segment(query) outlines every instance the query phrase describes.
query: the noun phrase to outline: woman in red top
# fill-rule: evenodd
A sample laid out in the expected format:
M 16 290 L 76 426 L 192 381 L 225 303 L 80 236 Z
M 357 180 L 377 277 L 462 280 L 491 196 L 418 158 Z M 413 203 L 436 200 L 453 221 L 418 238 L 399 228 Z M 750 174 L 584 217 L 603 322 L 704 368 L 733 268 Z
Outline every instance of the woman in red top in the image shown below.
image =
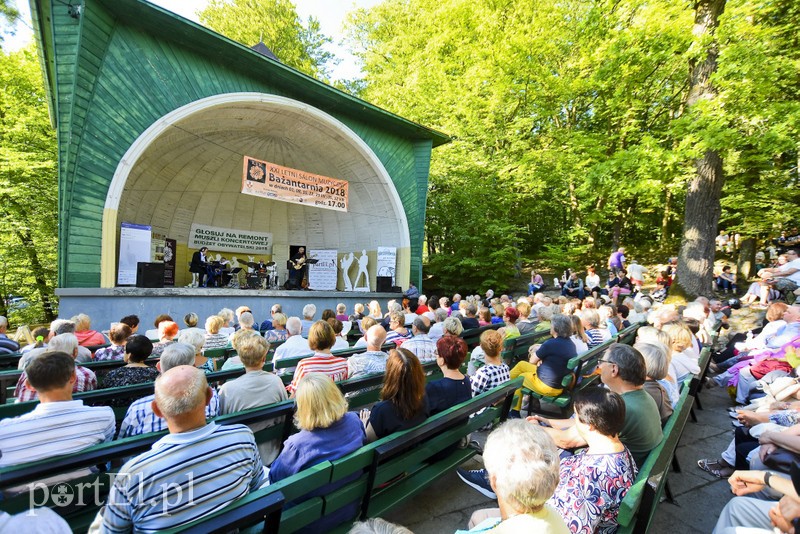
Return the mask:
M 76 327 L 75 334 L 78 340 L 79 345 L 84 347 L 108 344 L 108 341 L 102 333 L 91 329 L 91 320 L 89 316 L 85 314 L 79 314 L 71 318 L 71 321 L 75 323 Z

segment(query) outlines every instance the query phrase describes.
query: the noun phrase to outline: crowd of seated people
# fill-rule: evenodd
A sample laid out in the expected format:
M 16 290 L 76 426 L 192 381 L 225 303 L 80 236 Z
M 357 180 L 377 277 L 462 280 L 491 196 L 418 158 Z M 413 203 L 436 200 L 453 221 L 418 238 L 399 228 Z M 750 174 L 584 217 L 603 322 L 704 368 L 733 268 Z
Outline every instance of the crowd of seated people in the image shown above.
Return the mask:
M 572 371 L 566 362 L 609 339 L 628 324 L 648 319 L 654 326 L 640 329 L 636 346 L 613 345 L 599 361 L 598 371 L 605 388 L 589 388 L 577 398 L 572 419 L 556 420 L 533 415 L 509 425 L 525 435 L 533 428 L 539 448 L 554 452 L 555 482 L 532 502 L 518 503 L 506 489 L 488 442 L 484 452 L 486 471 L 459 473 L 470 485 L 497 496 L 501 511 L 474 517 L 475 521 L 514 524 L 517 514 L 529 516 L 515 521 L 544 521 L 562 531 L 581 532 L 612 529 L 620 501 L 650 450 L 662 440 L 661 427 L 677 402 L 680 382 L 696 371 L 702 335 L 718 319 L 711 302 L 699 301 L 681 311 L 665 305 L 653 311 L 651 301 L 627 298 L 621 306 L 601 303 L 587 291 L 583 298 L 552 297 L 539 293 L 518 298 L 490 293 L 486 302 L 478 294 L 452 298 L 426 297 L 424 308 L 411 301 L 403 308 L 402 302 L 369 303 L 370 315 L 345 309 L 324 310 L 319 321 L 316 307 L 303 309 L 308 333 L 303 336 L 303 319 L 284 315 L 279 307 L 269 309 L 269 326 L 260 333 L 254 312 L 244 307 L 205 318 L 205 332 L 197 328 L 200 317 L 188 317 L 184 331 L 168 316 L 160 317 L 149 337 L 135 334 L 139 319 L 122 321 L 109 330 L 109 351 L 96 350 L 94 360 L 122 359 L 121 366 L 100 378 L 100 387 L 117 387 L 156 380 L 156 394 L 117 406 L 129 406 L 117 438 L 169 429 L 165 443 L 174 443 L 174 434 L 221 436 L 226 432 L 202 420 L 295 398 L 301 432 L 285 443 L 253 444 L 255 457 L 249 455 L 251 434 L 276 421 L 231 430 L 231 436 L 250 436 L 233 448 L 248 468 L 236 490 L 238 497 L 265 483 L 279 480 L 319 461 L 340 457 L 370 441 L 419 424 L 431 416 L 523 375 L 525 387 L 544 395 L 557 395 Z M 26 352 L 25 373 L 20 379 L 18 401 L 41 397 L 40 407 L 57 399 L 70 403 L 72 393 L 98 387 L 89 369 L 79 364 L 80 350 L 73 320 L 53 323 L 41 345 Z M 384 375 L 379 402 L 367 412 L 351 413 L 335 382 L 380 373 Z M 60 353 L 72 362 L 68 380 L 58 383 L 59 397 L 42 393 L 55 386 L 30 374 L 27 368 Z M 233 347 L 237 355 L 225 361 L 243 368 L 244 375 L 209 389 L 204 375 L 215 368 L 205 350 Z M 551 337 L 531 349 L 528 360 L 510 369 L 500 356 L 505 341 L 535 331 Z M 166 518 L 137 517 L 135 502 L 128 509 L 108 507 L 99 519 L 110 527 L 132 523 L 138 528 L 166 528 Z M 272 361 L 300 357 L 287 387 L 277 375 L 263 370 L 272 343 L 280 343 Z M 363 351 L 346 358 L 335 355 L 344 322 L 360 334 Z M 481 325 L 482 313 L 503 325 L 481 333 L 478 347 L 469 355 L 461 334 Z M 797 306 L 791 306 L 784 324 L 770 326 L 773 335 L 764 345 L 775 346 L 800 320 Z M 443 378 L 427 383 L 422 363 L 436 361 Z M 598 510 L 589 500 L 591 492 L 602 493 L 605 506 Z M 143 468 L 143 458 L 135 458 L 124 469 L 133 473 Z M 268 475 L 255 475 L 256 457 L 261 465 L 273 465 Z M 185 513 L 178 504 L 169 526 L 180 524 Z M 85 446 L 114 438 L 112 433 L 87 441 Z M 742 438 L 734 446 L 734 467 L 738 448 L 753 443 Z M 0 436 L 5 425 L 18 424 L 16 417 L 0 421 Z M 116 486 L 112 495 L 119 498 L 130 489 Z M 319 450 L 318 456 L 301 456 L 304 450 Z M 22 449 L 17 463 L 31 460 Z M 461 371 L 468 355 L 471 363 L 466 373 Z M 396 348 L 383 352 L 389 338 Z M 737 352 L 728 357 L 750 362 Z M 169 396 L 181 390 L 180 403 Z M 344 439 L 330 440 L 340 429 Z M 220 337 L 209 347 L 209 335 Z M 512 416 L 522 416 L 519 404 Z M 303 397 L 304 386 L 314 393 Z M 147 359 L 159 359 L 154 368 Z M 160 462 L 155 446 L 151 453 Z

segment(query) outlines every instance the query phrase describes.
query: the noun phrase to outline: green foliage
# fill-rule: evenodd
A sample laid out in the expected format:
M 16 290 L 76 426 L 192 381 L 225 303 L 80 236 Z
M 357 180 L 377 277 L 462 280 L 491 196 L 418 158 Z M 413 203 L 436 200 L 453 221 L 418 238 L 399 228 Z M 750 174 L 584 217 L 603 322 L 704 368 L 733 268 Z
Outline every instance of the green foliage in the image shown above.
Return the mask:
M 520 258 L 554 270 L 593 262 L 603 264 L 611 249 L 622 243 L 640 257 L 660 258 L 676 253 L 681 230 L 686 184 L 694 173 L 693 160 L 711 147 L 722 152 L 730 178 L 723 201 L 723 220 L 733 229 L 764 235 L 798 216 L 797 162 L 798 66 L 797 4 L 793 2 L 730 0 L 722 24 L 717 85 L 721 98 L 686 108 L 689 62 L 703 52 L 692 37 L 694 14 L 691 3 L 635 0 L 608 2 L 599 0 L 472 2 L 465 0 L 387 0 L 373 9 L 356 11 L 348 21 L 350 37 L 363 64 L 365 78 L 358 87 L 362 97 L 399 114 L 451 134 L 454 142 L 433 152 L 426 232 L 428 263 L 426 270 L 445 290 L 480 284 L 488 275 L 495 288 L 519 275 Z
M 333 55 L 323 49 L 324 45 L 331 42 L 330 38 L 322 34 L 318 20 L 311 17 L 304 24 L 297 13 L 295 6 L 290 0 L 211 0 L 205 9 L 199 12 L 201 22 L 210 28 L 238 42 L 251 46 L 263 41 L 281 62 L 312 76 L 322 79 L 327 78 L 329 67 L 334 60 Z
M 9 313 L 13 323 L 37 322 L 49 320 L 54 316 L 54 289 L 56 282 L 57 219 L 57 157 L 55 133 L 50 125 L 46 99 L 38 61 L 34 49 L 29 49 L 9 54 L 0 54 L 0 307 L 0 314 Z M 24 298 L 28 307 L 6 310 L 5 305 L 10 295 Z

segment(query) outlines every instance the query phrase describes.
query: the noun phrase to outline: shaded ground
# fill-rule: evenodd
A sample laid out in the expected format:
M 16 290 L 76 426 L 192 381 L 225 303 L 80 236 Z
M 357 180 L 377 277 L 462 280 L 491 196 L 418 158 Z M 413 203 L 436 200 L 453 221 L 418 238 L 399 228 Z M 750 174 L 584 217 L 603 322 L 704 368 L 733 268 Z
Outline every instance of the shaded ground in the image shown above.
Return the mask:
M 699 422 L 688 422 L 676 453 L 682 471 L 669 473 L 669 481 L 675 500 L 674 504 L 663 502 L 659 505 L 651 532 L 655 533 L 682 532 L 692 534 L 708 534 L 713 530 L 720 512 L 732 496 L 727 481 L 715 478 L 696 467 L 696 461 L 701 458 L 717 457 L 733 437 L 731 420 L 725 411 L 732 403 L 727 393 L 719 387 L 699 393 L 704 410 L 695 410 Z M 470 515 L 478 509 L 497 505 L 461 482 L 454 472 L 448 474 L 407 503 L 398 507 L 385 519 L 406 526 L 416 534 L 443 534 L 466 528 Z M 755 312 L 746 308 L 735 312 L 731 321 L 733 331 L 747 331 L 763 316 L 763 312 Z M 468 469 L 482 468 L 481 457 L 477 456 L 462 466 Z M 485 434 L 478 437 L 481 441 L 485 441 Z

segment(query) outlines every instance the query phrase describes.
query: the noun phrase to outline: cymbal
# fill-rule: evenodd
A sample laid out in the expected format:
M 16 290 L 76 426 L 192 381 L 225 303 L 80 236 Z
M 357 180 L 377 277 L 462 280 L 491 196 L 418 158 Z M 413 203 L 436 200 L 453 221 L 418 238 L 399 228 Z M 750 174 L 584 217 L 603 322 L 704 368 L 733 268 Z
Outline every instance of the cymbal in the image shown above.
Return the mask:
M 268 267 L 276 265 L 277 264 L 273 261 L 269 261 L 271 262 L 267 262 L 266 265 Z

